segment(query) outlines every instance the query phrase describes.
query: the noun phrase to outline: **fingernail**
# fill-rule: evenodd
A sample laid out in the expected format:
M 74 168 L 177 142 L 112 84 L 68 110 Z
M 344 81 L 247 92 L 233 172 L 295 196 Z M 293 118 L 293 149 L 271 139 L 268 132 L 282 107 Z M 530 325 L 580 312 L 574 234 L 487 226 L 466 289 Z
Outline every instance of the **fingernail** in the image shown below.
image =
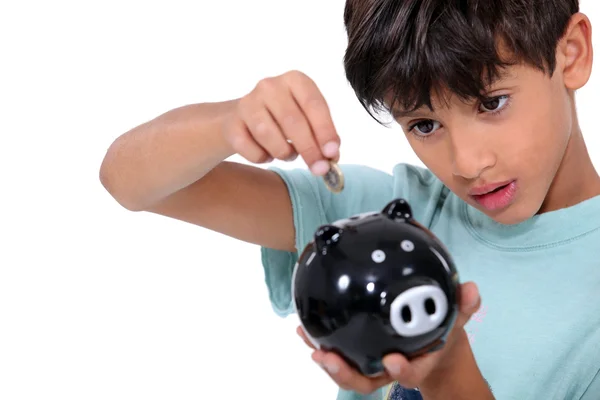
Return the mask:
M 310 168 L 312 172 L 316 175 L 324 175 L 328 172 L 330 167 L 329 163 L 323 160 L 322 160 L 315 162 Z
M 286 161 L 290 162 L 295 160 L 298 156 L 298 155 L 299 154 L 295 153 L 293 154 L 287 158 L 286 158 L 285 162 Z
M 388 361 L 386 363 L 384 360 L 384 365 L 386 370 L 390 373 L 394 375 L 398 375 L 400 373 L 401 367 L 399 363 L 396 363 Z
M 475 307 L 479 301 L 479 296 L 477 296 L 469 303 L 468 307 L 471 308 Z
M 323 356 L 322 352 L 316 351 L 315 350 L 312 354 L 312 359 L 318 364 L 322 366 L 323 362 Z
M 329 142 L 324 145 L 322 150 L 324 155 L 329 158 L 332 158 L 336 156 L 338 152 L 339 148 L 339 144 L 336 142 L 333 141 Z
M 339 366 L 335 364 L 324 364 L 324 368 L 330 373 L 333 374 L 337 374 L 335 373 L 339 372 Z

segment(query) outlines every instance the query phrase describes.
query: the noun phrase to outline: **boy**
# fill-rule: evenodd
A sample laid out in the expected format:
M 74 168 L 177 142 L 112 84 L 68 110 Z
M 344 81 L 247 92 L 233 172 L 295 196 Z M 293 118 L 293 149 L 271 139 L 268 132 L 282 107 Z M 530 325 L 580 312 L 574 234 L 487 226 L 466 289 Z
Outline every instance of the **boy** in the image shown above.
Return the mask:
M 577 120 L 573 93 L 588 81 L 592 65 L 591 25 L 575 0 L 503 0 L 493 1 L 347 0 L 344 18 L 349 40 L 344 62 L 348 79 L 367 112 L 383 111 L 393 115 L 427 169 L 399 163 L 391 175 L 362 166 L 342 166 L 347 186 L 340 195 L 326 190 L 320 176 L 328 171 L 328 160 L 338 160 L 340 141 L 318 88 L 306 75 L 296 71 L 261 81 L 249 95 L 229 102 L 191 105 L 172 110 L 122 135 L 110 146 L 100 171 L 101 182 L 120 204 L 133 211 L 148 211 L 190 222 L 261 246 L 267 284 L 274 309 L 282 316 L 291 312 L 291 272 L 298 255 L 319 225 L 367 211 L 378 210 L 392 198 L 407 198 L 418 221 L 433 231 L 446 245 L 455 260 L 462 280 L 461 314 L 444 349 L 409 362 L 398 354 L 385 357 L 386 375 L 372 379 L 357 374 L 333 354 L 315 351 L 313 357 L 340 387 L 339 399 L 493 399 L 488 383 L 497 399 L 600 399 L 600 314 L 594 306 L 599 293 L 600 179 L 591 162 Z M 236 152 L 255 164 L 301 155 L 309 170 L 264 169 L 223 161 Z M 478 323 L 477 340 L 469 341 L 464 325 Z M 487 306 L 480 309 L 479 290 Z M 477 309 L 487 311 L 471 318 Z

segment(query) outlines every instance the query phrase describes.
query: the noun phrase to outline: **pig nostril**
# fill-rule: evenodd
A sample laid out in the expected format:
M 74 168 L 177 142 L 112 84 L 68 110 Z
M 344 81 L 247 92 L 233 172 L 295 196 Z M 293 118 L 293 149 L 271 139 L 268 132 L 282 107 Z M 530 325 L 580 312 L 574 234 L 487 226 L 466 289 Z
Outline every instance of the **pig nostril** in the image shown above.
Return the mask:
M 405 323 L 409 323 L 410 322 L 412 318 L 412 314 L 410 308 L 410 307 L 405 305 L 402 309 L 401 311 L 401 315 L 403 320 Z
M 435 313 L 436 309 L 435 301 L 431 298 L 428 298 L 425 302 L 425 308 L 426 312 L 430 315 L 432 315 Z

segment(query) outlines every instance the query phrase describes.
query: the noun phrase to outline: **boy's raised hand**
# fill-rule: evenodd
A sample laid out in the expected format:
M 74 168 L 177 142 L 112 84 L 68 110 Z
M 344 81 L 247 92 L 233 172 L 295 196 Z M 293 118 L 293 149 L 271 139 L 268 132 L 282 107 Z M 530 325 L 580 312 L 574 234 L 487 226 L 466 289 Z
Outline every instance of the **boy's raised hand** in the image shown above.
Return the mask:
M 409 361 L 400 354 L 391 354 L 382 359 L 387 372 L 383 375 L 373 378 L 366 377 L 351 367 L 340 357 L 334 353 L 316 350 L 304 334 L 302 328 L 298 327 L 297 332 L 309 347 L 315 349 L 312 355 L 313 360 L 324 368 L 329 375 L 342 389 L 349 390 L 364 394 L 368 394 L 379 388 L 395 381 L 405 388 L 419 388 L 427 384 L 442 384 L 447 371 L 453 370 L 453 365 L 460 362 L 459 358 L 466 354 L 460 349 L 469 344 L 464 326 L 473 314 L 479 309 L 481 302 L 476 284 L 470 282 L 461 284 L 461 297 L 458 316 L 445 345 L 442 349 L 421 356 Z M 449 375 L 447 379 L 455 379 Z
M 275 159 L 290 161 L 300 155 L 314 174 L 323 176 L 330 168 L 328 160 L 338 161 L 340 140 L 332 121 L 327 103 L 315 83 L 306 75 L 297 71 L 291 71 L 279 76 L 261 80 L 249 94 L 237 100 L 223 128 L 223 135 L 233 151 L 253 163 L 265 163 Z

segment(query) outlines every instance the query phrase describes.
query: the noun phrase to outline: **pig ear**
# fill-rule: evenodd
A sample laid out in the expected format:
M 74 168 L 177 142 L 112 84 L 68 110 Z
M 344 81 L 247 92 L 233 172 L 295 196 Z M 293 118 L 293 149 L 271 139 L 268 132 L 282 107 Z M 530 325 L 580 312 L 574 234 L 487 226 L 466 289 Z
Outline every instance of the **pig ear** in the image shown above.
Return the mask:
M 315 243 L 318 251 L 322 254 L 326 254 L 328 248 L 338 242 L 341 236 L 343 230 L 339 227 L 332 225 L 323 225 L 316 231 L 315 236 Z
M 410 206 L 406 200 L 402 199 L 395 199 L 386 205 L 381 213 L 393 220 L 407 220 L 412 219 L 412 210 Z

